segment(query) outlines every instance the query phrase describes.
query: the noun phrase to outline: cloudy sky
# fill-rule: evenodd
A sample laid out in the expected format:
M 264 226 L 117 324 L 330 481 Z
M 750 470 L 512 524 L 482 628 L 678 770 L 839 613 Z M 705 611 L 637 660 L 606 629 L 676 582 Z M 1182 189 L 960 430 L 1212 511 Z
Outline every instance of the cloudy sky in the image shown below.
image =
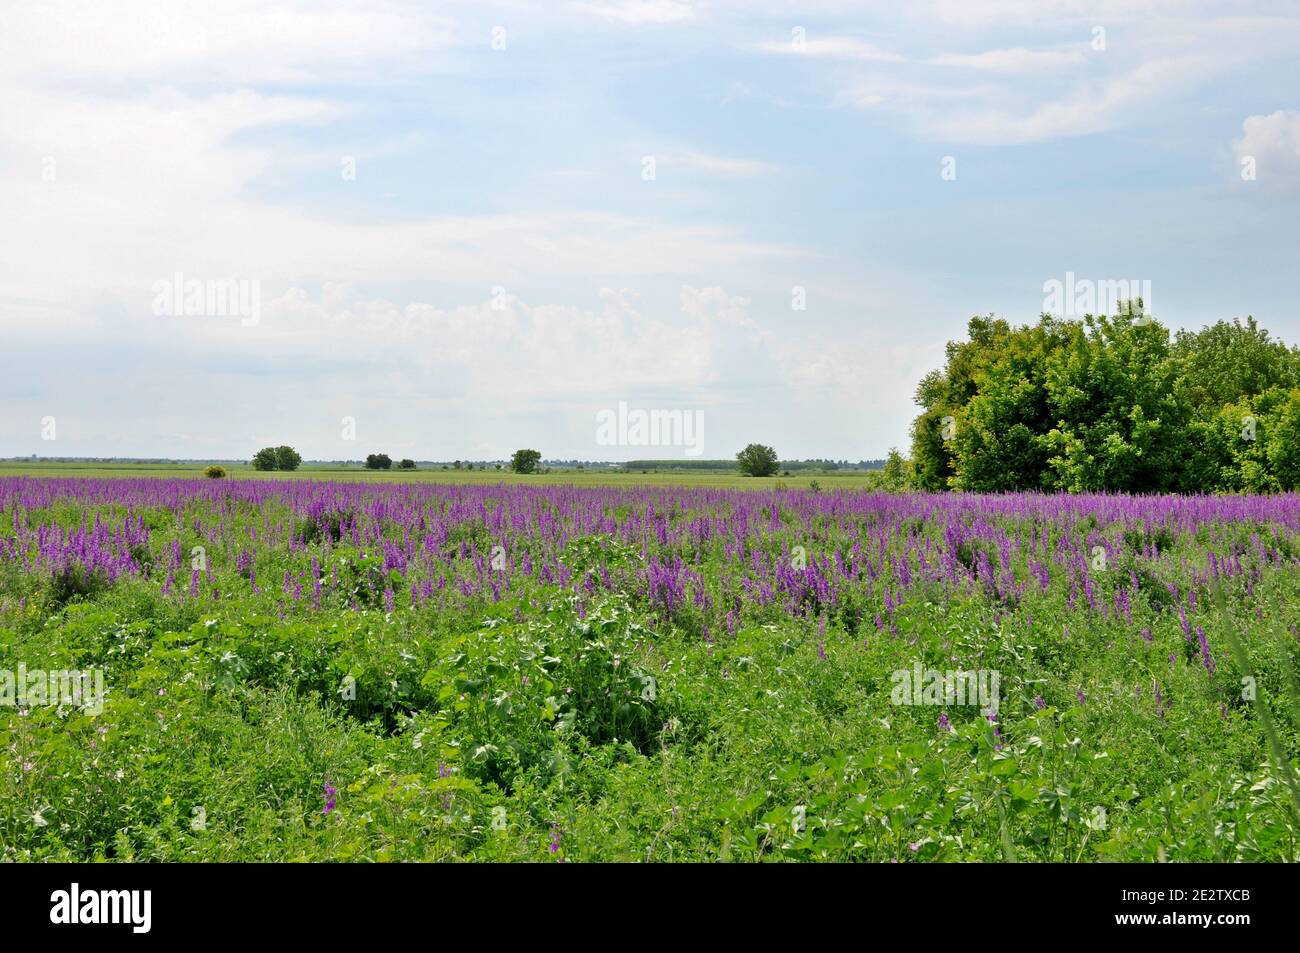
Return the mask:
M 555 459 L 683 456 L 683 449 L 607 446 L 598 441 L 596 414 L 619 406 L 701 413 L 704 457 L 729 457 L 750 440 L 773 444 L 784 457 L 874 458 L 906 442 L 915 385 L 974 313 L 1034 321 L 1050 280 L 1149 280 L 1156 318 L 1180 328 L 1251 313 L 1283 340 L 1300 341 L 1296 224 L 1300 210 L 1300 7 L 1290 2 L 1136 0 L 942 0 L 780 3 L 763 0 L 586 0 L 582 2 L 21 2 L 0 4 L 0 455 L 245 457 L 264 444 L 291 443 L 309 458 L 357 458 L 375 450 L 420 459 L 497 458 L 528 445 Z M 242 281 L 245 311 L 205 300 L 200 314 L 174 307 L 180 289 Z

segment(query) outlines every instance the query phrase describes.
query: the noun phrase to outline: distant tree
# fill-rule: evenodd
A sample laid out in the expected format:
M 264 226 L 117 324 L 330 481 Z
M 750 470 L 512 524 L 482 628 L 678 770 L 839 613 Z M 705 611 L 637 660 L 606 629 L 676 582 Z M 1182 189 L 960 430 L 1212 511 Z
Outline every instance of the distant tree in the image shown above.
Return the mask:
M 458 470 L 462 469 L 462 464 L 460 460 L 453 461 L 453 469 Z
M 757 477 L 763 477 L 775 474 L 779 468 L 779 460 L 775 450 L 770 447 L 754 443 L 749 445 L 743 450 L 737 454 L 737 462 L 740 472 Z
M 511 470 L 517 473 L 526 474 L 534 473 L 541 458 L 540 452 L 532 449 L 522 449 L 514 452 L 510 464 Z
M 275 448 L 268 447 L 260 450 L 256 453 L 251 462 L 253 467 L 257 470 L 262 471 L 272 471 L 278 469 L 278 462 Z
M 411 458 L 403 458 L 398 464 L 398 469 L 408 470 L 412 470 L 416 469 L 416 464 Z
M 205 476 L 210 479 L 220 479 L 226 477 L 226 472 L 221 466 L 215 465 L 210 465 L 205 470 Z
M 300 454 L 292 448 L 287 446 L 280 446 L 275 449 L 276 469 L 284 471 L 293 471 L 297 469 L 302 462 L 302 458 Z
M 386 454 L 380 453 L 367 455 L 365 466 L 369 469 L 390 469 L 392 466 L 392 459 Z

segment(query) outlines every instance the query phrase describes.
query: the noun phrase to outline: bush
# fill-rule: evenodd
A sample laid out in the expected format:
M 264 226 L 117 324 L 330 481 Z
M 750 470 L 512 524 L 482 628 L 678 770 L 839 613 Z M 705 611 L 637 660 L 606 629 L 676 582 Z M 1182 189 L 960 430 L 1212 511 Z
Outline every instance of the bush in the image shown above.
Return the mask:
M 391 469 L 392 465 L 392 459 L 386 454 L 381 453 L 379 454 L 369 454 L 366 459 L 365 466 L 368 469 Z
M 416 470 L 416 464 L 412 459 L 406 458 L 399 462 L 398 468 L 404 470 Z
M 221 479 L 226 476 L 226 472 L 221 466 L 215 465 L 209 465 L 204 472 L 206 478 L 213 479 Z

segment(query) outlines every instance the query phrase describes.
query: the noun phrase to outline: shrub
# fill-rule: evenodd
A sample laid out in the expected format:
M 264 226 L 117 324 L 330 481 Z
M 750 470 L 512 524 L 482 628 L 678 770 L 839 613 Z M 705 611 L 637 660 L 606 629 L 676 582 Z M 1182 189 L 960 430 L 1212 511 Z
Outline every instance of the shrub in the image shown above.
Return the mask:
M 221 479 L 226 476 L 226 472 L 221 466 L 215 465 L 209 465 L 204 472 L 206 478 L 213 479 Z

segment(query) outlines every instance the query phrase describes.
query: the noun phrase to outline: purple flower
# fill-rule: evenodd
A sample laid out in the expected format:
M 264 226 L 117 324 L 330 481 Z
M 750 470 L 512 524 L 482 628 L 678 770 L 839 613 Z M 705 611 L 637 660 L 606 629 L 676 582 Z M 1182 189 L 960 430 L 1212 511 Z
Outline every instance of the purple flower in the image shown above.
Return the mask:
M 1208 642 L 1203 627 L 1196 626 L 1195 631 L 1199 641 L 1202 657 L 1203 664 L 1207 671 L 1211 674 L 1215 673 L 1216 666 L 1209 649 Z
M 336 788 L 330 784 L 327 779 L 324 783 L 325 805 L 321 815 L 327 816 L 335 809 L 335 796 L 337 792 Z

